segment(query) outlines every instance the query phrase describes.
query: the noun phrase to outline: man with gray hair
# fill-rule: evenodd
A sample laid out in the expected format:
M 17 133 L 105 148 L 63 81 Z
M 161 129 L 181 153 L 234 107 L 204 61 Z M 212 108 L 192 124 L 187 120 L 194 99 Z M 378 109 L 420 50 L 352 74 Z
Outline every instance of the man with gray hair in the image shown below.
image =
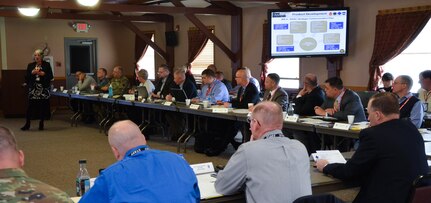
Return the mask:
M 24 155 L 23 151 L 18 149 L 15 137 L 12 131 L 6 127 L 0 126 L 0 198 L 1 202 L 49 202 L 70 203 L 72 202 L 69 196 L 64 192 L 56 188 L 42 182 L 29 177 L 27 175 L 22 168 L 24 165 Z
M 101 172 L 94 185 L 82 198 L 80 202 L 141 202 L 200 202 L 200 194 L 196 177 L 192 169 L 186 161 L 180 156 L 170 152 L 151 149 L 147 146 L 145 137 L 141 132 L 138 126 L 129 120 L 116 122 L 110 129 L 108 133 L 108 141 L 115 157 L 118 161 Z
M 400 117 L 402 119 L 409 119 L 417 128 L 421 127 L 423 120 L 424 112 L 423 107 L 419 99 L 413 95 L 410 91 L 413 85 L 413 81 L 411 77 L 407 75 L 399 75 L 395 80 L 393 84 L 393 92 L 397 95 L 399 99 L 399 103 Z
M 218 173 L 215 187 L 217 192 L 226 195 L 234 194 L 245 188 L 247 203 L 260 202 L 292 202 L 299 197 L 311 194 L 310 164 L 306 149 L 303 144 L 296 140 L 292 140 L 284 136 L 281 130 L 283 126 L 282 109 L 276 102 L 265 101 L 256 105 L 248 120 L 249 120 L 252 133 L 251 141 L 241 145 L 236 152 L 232 156 L 224 169 Z

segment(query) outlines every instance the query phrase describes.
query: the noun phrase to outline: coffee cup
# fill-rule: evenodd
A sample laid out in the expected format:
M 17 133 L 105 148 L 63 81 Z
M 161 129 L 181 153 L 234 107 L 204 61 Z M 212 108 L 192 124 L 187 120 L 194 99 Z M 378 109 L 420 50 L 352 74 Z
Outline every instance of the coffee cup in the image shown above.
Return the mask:
M 208 100 L 204 100 L 203 103 L 203 107 L 205 108 L 209 108 L 209 101 Z
M 64 90 L 64 86 L 60 86 L 60 91 L 63 91 Z
M 353 115 L 348 115 L 347 118 L 348 118 L 348 122 L 349 124 L 353 124 L 355 116 Z
M 187 106 L 189 106 L 191 102 L 191 99 L 186 99 L 185 102 Z

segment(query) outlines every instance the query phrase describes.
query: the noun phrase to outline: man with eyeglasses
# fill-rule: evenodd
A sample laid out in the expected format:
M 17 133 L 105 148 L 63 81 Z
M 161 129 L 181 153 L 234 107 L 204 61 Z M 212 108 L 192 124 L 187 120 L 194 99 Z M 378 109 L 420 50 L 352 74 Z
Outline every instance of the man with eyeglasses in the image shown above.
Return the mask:
M 243 144 L 239 148 L 232 156 L 224 169 L 218 173 L 215 187 L 217 192 L 226 195 L 234 194 L 245 188 L 246 197 L 247 203 L 260 202 L 292 202 L 299 197 L 311 194 L 310 168 L 310 164 L 306 149 L 299 141 L 290 139 L 284 136 L 281 130 L 283 126 L 282 109 L 276 102 L 265 101 L 256 105 L 249 119 L 252 133 L 251 141 Z
M 151 95 L 153 98 L 157 98 L 162 99 L 166 97 L 170 92 L 170 89 L 173 84 L 173 76 L 170 72 L 169 67 L 165 64 L 163 64 L 159 66 L 157 73 L 158 77 L 158 81 L 156 83 L 155 89 Z
M 422 101 L 425 113 L 426 112 L 431 112 L 431 70 L 424 70 L 426 71 L 421 72 L 419 76 L 419 82 L 421 86 L 421 87 L 418 91 L 418 98 Z
M 400 118 L 410 120 L 417 128 L 421 127 L 423 120 L 424 112 L 422 104 L 418 98 L 413 95 L 410 91 L 413 85 L 413 81 L 411 77 L 407 75 L 399 75 L 395 80 L 393 84 L 393 92 L 398 96 L 399 100 L 399 104 Z

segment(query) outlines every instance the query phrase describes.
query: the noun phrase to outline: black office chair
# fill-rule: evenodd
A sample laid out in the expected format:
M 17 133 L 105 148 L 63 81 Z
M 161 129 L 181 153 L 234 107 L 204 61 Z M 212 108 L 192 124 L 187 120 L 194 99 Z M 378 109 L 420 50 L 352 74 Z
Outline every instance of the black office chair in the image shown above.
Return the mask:
M 333 195 L 328 193 L 328 194 L 309 195 L 297 198 L 293 203 L 344 203 L 344 202 Z
M 429 203 L 431 199 L 431 173 L 424 175 L 420 175 L 419 177 L 414 180 L 410 194 L 409 199 L 408 197 L 407 203 Z

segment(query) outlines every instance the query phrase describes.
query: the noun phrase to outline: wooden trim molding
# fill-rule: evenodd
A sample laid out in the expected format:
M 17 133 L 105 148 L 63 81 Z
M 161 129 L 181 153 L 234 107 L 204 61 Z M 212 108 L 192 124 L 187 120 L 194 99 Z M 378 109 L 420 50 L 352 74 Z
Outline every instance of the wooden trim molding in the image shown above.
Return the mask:
M 427 5 L 423 6 L 412 7 L 400 8 L 394 9 L 380 10 L 378 11 L 378 15 L 385 15 L 389 14 L 404 13 L 410 12 L 427 11 L 431 11 L 431 5 Z

